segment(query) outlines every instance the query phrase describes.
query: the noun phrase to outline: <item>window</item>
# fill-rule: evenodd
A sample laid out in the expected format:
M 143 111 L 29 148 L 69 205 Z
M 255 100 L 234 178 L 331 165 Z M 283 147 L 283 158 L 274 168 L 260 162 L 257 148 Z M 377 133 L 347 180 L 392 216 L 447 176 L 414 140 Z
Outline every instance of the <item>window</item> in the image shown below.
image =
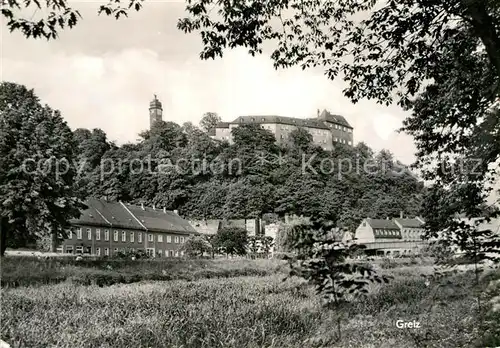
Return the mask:
M 180 237 L 176 236 L 174 238 L 174 243 L 179 243 L 179 238 Z
M 100 233 L 100 229 L 96 229 L 96 240 L 100 240 L 101 238 Z
M 140 231 L 138 234 L 138 242 L 141 243 L 142 243 L 142 234 Z
M 134 242 L 134 232 L 131 232 L 130 235 L 130 242 Z
M 158 242 L 163 242 L 163 235 L 158 235 Z
M 181 236 L 180 239 L 180 243 L 184 243 L 184 237 Z
M 154 240 L 154 235 L 152 234 L 148 234 L 148 240 L 149 242 L 153 242 Z
M 104 233 L 104 240 L 107 241 L 109 240 L 109 230 L 105 230 Z
M 158 256 L 161 257 L 162 257 L 162 250 L 158 250 L 157 253 Z
M 113 252 L 114 254 L 118 253 L 118 248 L 114 248 Z
M 108 248 L 104 248 L 104 254 L 105 256 L 109 256 L 109 249 Z
M 73 246 L 66 246 L 66 253 L 73 254 Z
M 115 229 L 113 239 L 114 241 L 118 241 L 118 231 L 116 230 Z
M 77 228 L 77 239 L 80 239 L 81 241 L 82 237 L 82 230 L 81 228 Z
M 124 231 L 122 231 L 122 242 L 126 242 L 126 232 Z
M 76 249 L 76 254 L 83 254 L 83 246 L 77 246 Z
M 154 256 L 154 249 L 152 248 L 147 248 L 146 251 L 147 255 L 150 256 Z
M 97 256 L 101 256 L 101 251 L 100 247 L 97 247 L 96 250 L 96 254 Z
M 172 241 L 172 240 L 171 236 L 168 236 L 166 237 L 167 243 L 171 243 Z
M 92 240 L 92 236 L 91 229 L 89 228 L 86 229 L 87 233 L 87 238 L 88 240 Z

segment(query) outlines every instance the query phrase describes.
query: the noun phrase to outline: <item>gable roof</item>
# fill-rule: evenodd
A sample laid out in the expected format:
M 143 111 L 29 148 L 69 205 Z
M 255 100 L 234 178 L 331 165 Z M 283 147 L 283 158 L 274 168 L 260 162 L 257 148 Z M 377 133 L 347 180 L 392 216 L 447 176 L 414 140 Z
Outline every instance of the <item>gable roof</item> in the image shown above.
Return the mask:
M 335 115 L 324 109 L 318 117 L 318 119 L 333 123 L 339 124 L 347 127 L 352 129 L 352 127 L 343 116 L 339 115 Z
M 395 219 L 394 219 L 396 223 L 400 225 L 404 228 L 423 228 L 424 224 L 419 220 L 415 218 L 397 218 Z
M 305 119 L 289 117 L 272 115 L 256 115 L 252 116 L 240 116 L 230 123 L 235 124 L 267 124 L 265 123 L 278 124 L 291 125 L 299 127 L 309 128 L 313 128 L 329 130 L 329 128 L 322 122 L 316 119 Z
M 400 229 L 393 220 L 381 219 L 375 219 L 367 218 L 366 220 L 369 225 L 374 229 L 399 230 Z
M 106 226 L 111 227 L 144 230 L 144 227 L 139 224 L 134 217 L 129 214 L 122 206 L 120 203 L 98 199 L 92 198 L 86 201 L 88 208 L 82 211 L 80 218 L 71 220 L 69 222 L 76 224 L 87 224 L 99 226 Z
M 148 207 L 143 207 L 132 205 L 125 205 L 131 213 L 150 231 L 165 232 L 192 233 L 196 233 L 196 230 L 190 225 L 188 221 L 182 218 L 172 211 L 165 211 Z
M 81 216 L 77 219 L 70 220 L 71 224 L 84 225 L 89 225 L 113 228 L 118 228 L 153 231 L 160 232 L 172 232 L 186 234 L 197 234 L 196 230 L 185 220 L 173 212 L 170 211 L 156 210 L 146 207 L 143 209 L 137 206 L 124 204 L 120 202 L 112 202 L 104 200 L 91 198 L 86 202 L 87 208 L 81 212 Z

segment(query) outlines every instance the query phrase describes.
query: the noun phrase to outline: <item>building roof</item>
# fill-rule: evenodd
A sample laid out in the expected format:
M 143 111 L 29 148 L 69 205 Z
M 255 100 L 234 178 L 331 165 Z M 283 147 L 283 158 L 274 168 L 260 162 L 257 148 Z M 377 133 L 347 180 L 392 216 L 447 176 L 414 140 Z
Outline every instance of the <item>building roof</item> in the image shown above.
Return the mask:
M 318 117 L 318 119 L 333 123 L 339 124 L 341 125 L 352 129 L 352 127 L 343 116 L 339 115 L 335 115 L 324 109 Z
M 396 218 L 395 221 L 397 223 L 403 227 L 404 228 L 423 228 L 424 224 L 419 220 L 415 218 L 406 218 L 402 219 L 400 218 Z
M 120 228 L 161 232 L 171 232 L 189 234 L 198 233 L 190 224 L 175 213 L 170 211 L 156 210 L 146 207 L 143 210 L 142 207 L 98 199 L 89 199 L 86 203 L 88 209 L 82 210 L 80 218 L 69 221 L 73 224 L 99 226 L 113 228 Z
M 229 128 L 230 123 L 228 122 L 221 122 L 217 123 L 215 128 Z
M 399 230 L 400 229 L 393 220 L 383 219 L 375 219 L 367 218 L 366 220 L 369 225 L 374 229 Z
M 132 214 L 140 220 L 141 224 L 145 226 L 147 230 L 161 232 L 177 232 L 191 234 L 197 231 L 190 225 L 188 221 L 182 218 L 174 212 L 146 207 L 143 208 L 139 206 L 129 205 L 125 205 Z
M 316 119 L 305 119 L 289 117 L 282 116 L 268 115 L 256 115 L 252 116 L 241 116 L 230 123 L 235 124 L 274 124 L 278 124 L 291 125 L 299 127 L 310 128 L 325 129 L 329 130 L 329 128 L 322 122 Z

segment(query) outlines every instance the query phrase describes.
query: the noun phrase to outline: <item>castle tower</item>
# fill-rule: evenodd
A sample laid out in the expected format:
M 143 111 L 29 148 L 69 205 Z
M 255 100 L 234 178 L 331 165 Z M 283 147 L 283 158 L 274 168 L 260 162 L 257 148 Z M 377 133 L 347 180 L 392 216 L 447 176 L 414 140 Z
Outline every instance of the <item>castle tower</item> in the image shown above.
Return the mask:
M 162 105 L 160 101 L 158 100 L 156 95 L 154 95 L 154 99 L 150 102 L 149 112 L 150 118 L 150 129 L 156 121 L 161 121 L 162 119 Z

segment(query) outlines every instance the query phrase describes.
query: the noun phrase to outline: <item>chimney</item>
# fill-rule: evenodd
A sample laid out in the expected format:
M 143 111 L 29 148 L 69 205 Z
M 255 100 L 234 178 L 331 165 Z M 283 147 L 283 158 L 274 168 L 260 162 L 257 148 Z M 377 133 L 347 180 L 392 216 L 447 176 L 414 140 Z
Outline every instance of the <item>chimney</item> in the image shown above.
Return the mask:
M 165 207 L 163 207 L 163 212 L 166 213 L 167 212 Z
M 144 210 L 145 210 L 144 203 L 141 203 L 141 209 Z
M 403 211 L 400 211 L 400 218 L 403 219 L 404 218 Z

